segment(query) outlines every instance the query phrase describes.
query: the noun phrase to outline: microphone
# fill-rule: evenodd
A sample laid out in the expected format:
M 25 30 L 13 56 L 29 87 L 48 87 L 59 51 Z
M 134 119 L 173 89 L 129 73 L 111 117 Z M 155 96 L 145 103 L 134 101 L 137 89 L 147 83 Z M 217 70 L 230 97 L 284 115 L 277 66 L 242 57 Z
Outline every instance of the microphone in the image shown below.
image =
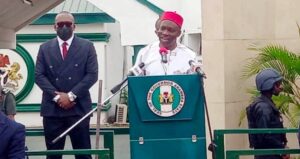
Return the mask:
M 201 68 L 200 64 L 195 62 L 194 60 L 190 60 L 189 63 L 189 64 L 191 67 L 192 72 L 196 72 L 197 73 L 205 78 L 207 78 L 205 73 L 204 72 Z
M 111 93 L 114 94 L 119 91 L 122 85 L 128 80 L 128 76 L 139 76 L 143 74 L 143 70 L 142 70 L 145 65 L 143 62 L 141 63 L 137 66 L 132 67 L 129 71 L 129 73 L 128 73 L 126 78 L 120 83 L 115 86 L 111 89 Z
M 159 52 L 161 55 L 161 62 L 163 63 L 167 63 L 168 62 L 167 55 L 169 50 L 163 47 L 161 47 L 159 51 Z
M 135 66 L 130 69 L 128 74 L 126 75 L 129 76 L 139 76 L 143 74 L 143 70 L 142 69 L 145 65 L 143 62 L 141 63 L 137 66 Z

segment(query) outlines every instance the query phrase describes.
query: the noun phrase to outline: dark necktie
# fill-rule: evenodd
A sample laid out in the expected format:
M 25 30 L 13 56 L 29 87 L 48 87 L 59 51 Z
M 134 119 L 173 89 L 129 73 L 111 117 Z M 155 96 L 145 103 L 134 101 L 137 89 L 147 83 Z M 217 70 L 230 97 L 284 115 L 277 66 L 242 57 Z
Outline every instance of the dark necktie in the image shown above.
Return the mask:
M 68 43 L 66 42 L 64 42 L 62 46 L 63 58 L 64 60 L 66 58 L 68 50 L 67 51 L 67 47 Z

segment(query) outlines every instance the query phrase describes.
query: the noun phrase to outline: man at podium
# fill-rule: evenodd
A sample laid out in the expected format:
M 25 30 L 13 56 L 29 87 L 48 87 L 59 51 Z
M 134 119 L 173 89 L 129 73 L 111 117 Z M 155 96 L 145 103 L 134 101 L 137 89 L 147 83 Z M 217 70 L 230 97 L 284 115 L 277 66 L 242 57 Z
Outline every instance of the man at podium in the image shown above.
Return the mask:
M 182 44 L 178 43 L 177 40 L 181 34 L 181 30 L 183 22 L 182 16 L 175 12 L 167 11 L 160 16 L 160 21 L 158 29 L 155 31 L 160 41 L 152 44 L 148 45 L 140 50 L 137 56 L 136 62 L 134 67 L 138 67 L 142 63 L 144 64 L 143 69 L 143 75 L 170 75 L 187 74 L 191 73 L 191 65 L 190 61 L 195 61 L 196 57 L 196 53 Z

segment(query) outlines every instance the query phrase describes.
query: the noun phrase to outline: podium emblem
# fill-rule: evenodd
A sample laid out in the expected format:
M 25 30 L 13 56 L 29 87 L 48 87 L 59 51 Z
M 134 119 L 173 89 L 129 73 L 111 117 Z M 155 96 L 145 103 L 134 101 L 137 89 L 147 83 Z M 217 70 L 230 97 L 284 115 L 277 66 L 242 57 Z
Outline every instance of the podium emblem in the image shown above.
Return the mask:
M 149 89 L 147 96 L 147 103 L 151 111 L 157 115 L 163 117 L 170 117 L 175 115 L 180 112 L 184 105 L 185 101 L 185 94 L 182 88 L 176 83 L 172 81 L 167 80 L 163 80 L 156 83 Z

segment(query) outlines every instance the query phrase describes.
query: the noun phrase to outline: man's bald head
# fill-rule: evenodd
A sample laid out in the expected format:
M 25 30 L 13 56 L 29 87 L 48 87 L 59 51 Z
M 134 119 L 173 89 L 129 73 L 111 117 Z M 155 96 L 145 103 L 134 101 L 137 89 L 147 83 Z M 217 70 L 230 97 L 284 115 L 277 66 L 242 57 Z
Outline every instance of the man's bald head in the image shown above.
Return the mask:
M 56 17 L 55 18 L 55 23 L 54 28 L 57 33 L 58 37 L 64 41 L 66 41 L 70 38 L 71 38 L 75 29 L 75 25 L 74 20 L 75 22 L 73 15 L 69 12 L 65 11 L 61 11 L 63 12 L 58 13 Z
M 62 22 L 60 21 L 65 21 L 72 22 L 74 25 L 74 19 L 73 15 L 69 12 L 65 11 L 61 11 L 63 12 L 58 13 L 55 19 L 55 23 Z

